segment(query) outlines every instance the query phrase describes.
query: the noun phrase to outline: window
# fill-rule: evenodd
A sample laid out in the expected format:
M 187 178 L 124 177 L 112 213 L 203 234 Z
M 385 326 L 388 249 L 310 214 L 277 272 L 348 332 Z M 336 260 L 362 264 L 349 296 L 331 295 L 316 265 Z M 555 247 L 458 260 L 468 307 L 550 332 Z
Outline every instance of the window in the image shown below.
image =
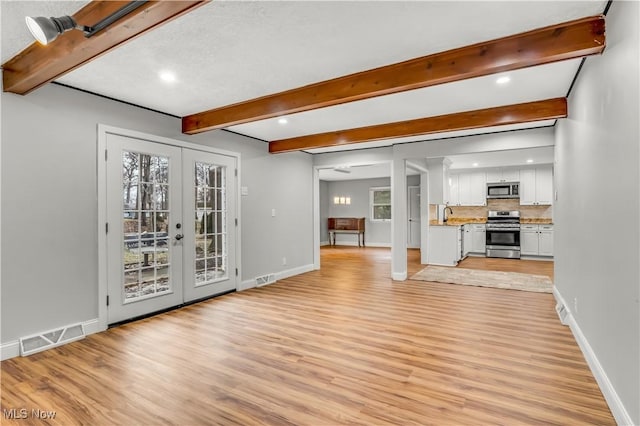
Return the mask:
M 370 195 L 371 217 L 372 221 L 391 221 L 391 191 L 389 187 L 376 187 L 374 188 L 370 188 Z

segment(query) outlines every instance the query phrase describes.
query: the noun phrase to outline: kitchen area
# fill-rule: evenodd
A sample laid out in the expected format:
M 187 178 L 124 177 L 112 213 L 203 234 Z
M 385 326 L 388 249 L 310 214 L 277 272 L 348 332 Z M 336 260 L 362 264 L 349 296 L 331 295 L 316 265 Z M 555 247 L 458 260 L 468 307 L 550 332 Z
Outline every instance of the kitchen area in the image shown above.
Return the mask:
M 511 259 L 553 260 L 553 219 L 552 206 L 554 197 L 552 164 L 541 164 L 482 168 L 451 169 L 451 161 L 447 158 L 427 159 L 430 179 L 429 192 L 429 214 L 427 263 L 431 265 L 454 266 L 469 256 Z

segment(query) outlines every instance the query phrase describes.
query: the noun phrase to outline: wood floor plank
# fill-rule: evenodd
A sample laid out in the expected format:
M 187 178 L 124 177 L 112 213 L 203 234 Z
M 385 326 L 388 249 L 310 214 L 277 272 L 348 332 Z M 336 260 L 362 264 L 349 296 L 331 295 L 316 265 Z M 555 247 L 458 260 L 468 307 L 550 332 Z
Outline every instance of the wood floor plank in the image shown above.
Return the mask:
M 112 329 L 46 352 L 1 362 L 1 409 L 24 408 L 56 411 L 56 418 L 46 422 L 2 419 L 2 424 L 188 425 L 367 425 L 588 424 L 611 425 L 615 423 L 599 389 L 569 329 L 560 323 L 555 312 L 553 295 L 418 281 L 393 282 L 390 277 L 390 249 L 336 246 L 321 249 L 322 269 L 289 278 L 264 287 L 227 295 Z M 468 258 L 460 266 L 473 269 L 504 270 L 553 276 L 553 262 Z M 423 268 L 418 250 L 408 250 L 409 276 Z

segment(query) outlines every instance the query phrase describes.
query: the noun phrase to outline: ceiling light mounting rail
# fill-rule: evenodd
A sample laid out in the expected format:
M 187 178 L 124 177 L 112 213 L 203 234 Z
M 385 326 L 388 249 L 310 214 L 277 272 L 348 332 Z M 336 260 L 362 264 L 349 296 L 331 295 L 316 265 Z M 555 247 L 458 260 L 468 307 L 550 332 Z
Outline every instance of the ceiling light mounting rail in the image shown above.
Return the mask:
M 56 39 L 60 34 L 73 29 L 77 29 L 84 32 L 85 37 L 89 38 L 145 4 L 147 0 L 143 1 L 132 1 L 101 20 L 93 26 L 86 26 L 77 24 L 74 18 L 70 16 L 63 16 L 58 18 L 34 17 L 26 17 L 25 20 L 30 31 L 36 40 L 42 44 L 45 45 Z

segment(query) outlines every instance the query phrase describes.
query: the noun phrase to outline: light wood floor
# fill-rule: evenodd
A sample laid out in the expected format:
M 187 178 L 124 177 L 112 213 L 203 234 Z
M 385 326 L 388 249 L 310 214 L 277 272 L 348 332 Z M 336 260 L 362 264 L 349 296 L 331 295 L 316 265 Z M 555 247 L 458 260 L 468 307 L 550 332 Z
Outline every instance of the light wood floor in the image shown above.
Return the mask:
M 200 424 L 373 425 L 470 425 L 615 424 L 613 419 L 569 329 L 558 322 L 551 294 L 545 294 L 414 281 L 391 282 L 389 249 L 340 247 L 322 249 L 322 269 L 257 289 L 228 295 L 94 335 L 81 341 L 35 355 L 2 362 L 2 409 L 21 408 L 57 411 L 54 424 L 112 425 Z M 418 251 L 409 251 L 410 274 L 420 269 Z M 533 264 L 525 272 L 542 273 L 549 265 Z M 482 260 L 472 260 L 474 267 L 482 267 Z M 484 267 L 497 264 L 485 260 Z

